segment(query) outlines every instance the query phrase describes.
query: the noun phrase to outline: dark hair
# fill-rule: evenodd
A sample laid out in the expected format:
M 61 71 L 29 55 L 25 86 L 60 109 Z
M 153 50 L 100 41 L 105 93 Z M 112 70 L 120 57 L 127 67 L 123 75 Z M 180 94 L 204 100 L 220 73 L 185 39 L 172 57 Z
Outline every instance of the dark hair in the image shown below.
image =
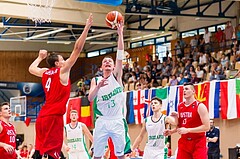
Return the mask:
M 160 102 L 160 104 L 162 104 L 162 100 L 161 99 L 157 97 L 153 97 L 151 100 L 151 101 L 156 100 Z
M 58 55 L 58 54 L 54 52 L 52 53 L 51 53 L 47 56 L 46 61 L 49 67 L 51 68 L 56 66 L 55 63 L 55 62 L 59 60 Z
M 10 106 L 9 102 L 2 102 L 0 105 L 0 111 L 2 111 L 2 107 L 5 105 L 6 105 Z

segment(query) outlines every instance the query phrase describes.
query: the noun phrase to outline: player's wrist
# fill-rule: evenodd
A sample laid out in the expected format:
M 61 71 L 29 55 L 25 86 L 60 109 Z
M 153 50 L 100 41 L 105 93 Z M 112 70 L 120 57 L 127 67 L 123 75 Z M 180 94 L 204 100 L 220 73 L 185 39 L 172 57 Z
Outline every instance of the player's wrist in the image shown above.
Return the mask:
M 118 60 L 123 60 L 124 58 L 124 50 L 122 50 L 118 49 L 117 51 L 117 55 L 116 56 Z

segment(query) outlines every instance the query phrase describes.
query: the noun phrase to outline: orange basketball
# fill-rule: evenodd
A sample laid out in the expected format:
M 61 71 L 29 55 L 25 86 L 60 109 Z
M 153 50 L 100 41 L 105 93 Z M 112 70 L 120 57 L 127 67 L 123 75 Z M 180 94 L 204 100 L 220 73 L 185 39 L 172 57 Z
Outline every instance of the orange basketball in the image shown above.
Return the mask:
M 107 26 L 111 28 L 111 29 L 115 29 L 117 28 L 117 24 L 120 23 L 121 20 L 123 20 L 123 17 L 121 13 L 117 11 L 112 11 L 107 14 L 105 19 L 106 21 Z

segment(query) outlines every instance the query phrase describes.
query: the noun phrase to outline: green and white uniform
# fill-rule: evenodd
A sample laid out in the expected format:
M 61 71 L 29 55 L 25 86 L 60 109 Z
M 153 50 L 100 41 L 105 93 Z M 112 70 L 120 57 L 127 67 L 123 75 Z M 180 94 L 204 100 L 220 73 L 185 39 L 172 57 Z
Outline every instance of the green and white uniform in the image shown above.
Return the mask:
M 72 128 L 70 124 L 65 125 L 65 129 L 67 141 L 67 144 L 70 149 L 68 153 L 68 158 L 71 159 L 91 159 L 91 158 L 88 153 L 86 146 L 85 140 L 82 129 L 82 123 L 80 122 L 78 122 L 75 128 Z
M 107 79 L 107 81 L 108 85 L 99 88 L 99 90 L 97 94 L 96 104 L 96 108 L 98 109 L 93 110 L 97 113 L 98 117 L 95 124 L 94 141 L 94 156 L 96 157 L 100 157 L 104 155 L 104 148 L 107 143 L 108 138 L 111 137 L 114 144 L 115 155 L 120 156 L 124 155 L 124 150 L 126 142 L 125 136 L 126 132 L 125 129 L 125 125 L 122 112 L 124 103 L 124 97 L 123 88 L 117 81 L 113 74 L 111 74 Z M 98 85 L 98 83 L 104 78 L 102 77 L 97 77 L 96 81 Z
M 145 120 L 146 126 L 146 130 L 148 134 L 148 140 L 145 147 L 144 152 L 143 159 L 166 159 L 167 157 L 167 155 L 164 149 L 165 145 L 165 136 L 163 135 L 165 128 L 165 120 L 166 116 L 162 114 L 158 121 L 154 122 L 152 119 L 152 116 L 147 117 Z

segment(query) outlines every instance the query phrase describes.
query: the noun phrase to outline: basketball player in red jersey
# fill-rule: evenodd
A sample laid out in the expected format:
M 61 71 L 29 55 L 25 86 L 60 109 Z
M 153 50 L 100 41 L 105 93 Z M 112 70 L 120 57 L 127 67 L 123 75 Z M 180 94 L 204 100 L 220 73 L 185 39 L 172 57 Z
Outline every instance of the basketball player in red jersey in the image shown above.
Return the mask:
M 194 87 L 192 83 L 188 83 L 184 85 L 184 97 L 186 100 L 178 105 L 178 113 L 174 112 L 172 112 L 170 116 L 165 119 L 173 125 L 177 125 L 177 128 L 172 130 L 167 130 L 165 131 L 165 135 L 170 135 L 175 132 L 178 132 L 181 136 L 181 137 L 178 142 L 178 148 L 177 159 L 207 159 L 206 137 L 205 134 L 209 129 L 209 116 L 208 111 L 205 105 L 196 100 L 194 96 L 195 92 Z
M 5 102 L 0 105 L 0 158 L 3 159 L 16 159 L 17 157 L 15 149 L 16 149 L 16 132 L 14 127 L 9 121 L 9 120 L 11 116 L 11 110 L 8 102 Z
M 36 123 L 36 150 L 40 151 L 39 159 L 43 157 L 50 159 L 58 159 L 60 154 L 61 149 L 63 142 L 63 128 L 64 130 L 63 116 L 66 111 L 66 104 L 69 98 L 70 94 L 70 82 L 69 80 L 70 70 L 78 58 L 83 48 L 89 30 L 93 22 L 91 13 L 87 20 L 86 25 L 81 35 L 77 40 L 74 47 L 72 53 L 69 58 L 65 61 L 62 56 L 54 53 L 48 55 L 46 50 L 40 50 L 39 55 L 33 63 L 29 66 L 29 72 L 34 75 L 42 78 L 42 83 L 46 97 L 46 101 L 44 105 L 39 113 Z M 45 58 L 50 68 L 39 68 L 40 62 Z

